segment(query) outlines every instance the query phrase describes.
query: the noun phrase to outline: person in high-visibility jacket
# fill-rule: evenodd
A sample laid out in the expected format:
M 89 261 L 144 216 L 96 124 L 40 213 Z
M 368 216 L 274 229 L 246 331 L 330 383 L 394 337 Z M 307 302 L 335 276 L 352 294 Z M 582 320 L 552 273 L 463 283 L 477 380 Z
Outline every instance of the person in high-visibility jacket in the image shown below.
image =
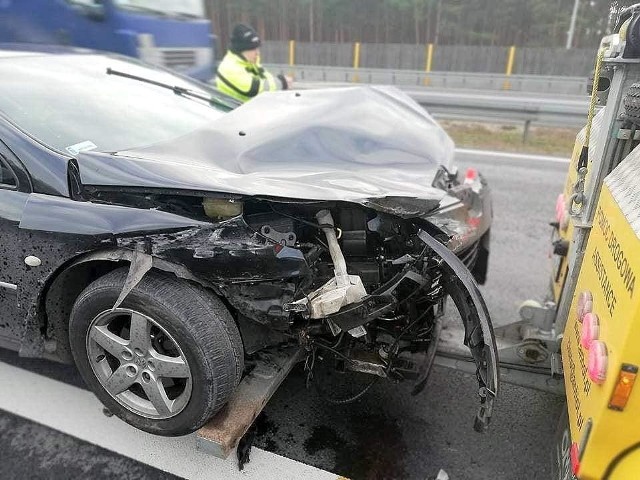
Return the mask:
M 262 40 L 254 29 L 241 23 L 234 27 L 231 38 L 229 50 L 217 69 L 216 86 L 220 91 L 237 99 L 243 103 L 263 92 L 290 89 L 292 82 L 291 78 L 283 75 L 275 76 L 268 72 L 259 63 L 259 49 Z

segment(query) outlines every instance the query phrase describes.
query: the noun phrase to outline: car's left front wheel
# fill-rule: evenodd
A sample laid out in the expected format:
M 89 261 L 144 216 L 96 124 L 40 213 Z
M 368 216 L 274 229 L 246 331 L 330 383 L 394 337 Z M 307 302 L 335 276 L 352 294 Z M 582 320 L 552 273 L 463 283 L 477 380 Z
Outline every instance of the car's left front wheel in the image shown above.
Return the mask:
M 151 317 L 132 309 L 120 308 L 101 313 L 93 319 L 88 328 L 86 337 L 87 357 L 94 374 L 106 391 L 128 409 L 150 419 L 167 419 L 177 415 L 185 408 L 191 397 L 193 376 L 187 357 L 170 333 Z
M 243 368 L 243 347 L 236 324 L 223 303 L 213 294 L 200 287 L 159 272 L 150 271 L 117 308 L 113 308 L 126 280 L 126 268 L 108 274 L 89 285 L 76 300 L 70 319 L 70 343 L 76 364 L 84 380 L 110 411 L 137 428 L 160 435 L 178 435 L 190 433 L 200 427 L 226 403 L 238 382 Z

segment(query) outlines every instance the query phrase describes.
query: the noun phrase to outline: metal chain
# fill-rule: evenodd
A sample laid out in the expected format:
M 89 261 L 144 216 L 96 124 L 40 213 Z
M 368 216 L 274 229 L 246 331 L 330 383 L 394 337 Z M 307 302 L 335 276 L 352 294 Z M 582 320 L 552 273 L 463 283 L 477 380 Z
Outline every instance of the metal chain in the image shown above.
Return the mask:
M 592 89 L 585 133 L 585 137 L 580 155 L 577 164 L 577 171 L 578 173 L 576 182 L 573 187 L 574 192 L 568 200 L 568 210 L 570 215 L 574 217 L 581 215 L 582 211 L 582 206 L 585 200 L 584 191 L 585 181 L 588 170 L 589 148 L 590 141 L 599 85 L 600 75 L 604 58 L 605 48 L 600 48 L 597 55 L 594 70 L 594 77 Z
M 597 99 L 597 94 L 599 85 L 600 77 L 605 50 L 604 48 L 600 48 L 597 55 L 594 70 L 594 79 L 592 89 L 586 129 L 584 146 L 589 147 L 590 138 Z

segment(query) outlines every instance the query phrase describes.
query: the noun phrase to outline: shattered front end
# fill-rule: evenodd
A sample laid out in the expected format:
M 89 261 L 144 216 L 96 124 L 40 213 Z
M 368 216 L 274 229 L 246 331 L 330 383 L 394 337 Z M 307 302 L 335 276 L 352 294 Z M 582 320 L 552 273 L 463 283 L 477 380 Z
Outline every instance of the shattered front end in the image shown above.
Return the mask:
M 115 154 L 85 153 L 78 157 L 83 207 L 99 204 L 119 205 L 193 221 L 188 229 L 181 223 L 174 229 L 118 236 L 118 248 L 144 252 L 179 276 L 203 285 L 222 298 L 238 324 L 246 355 L 254 355 L 266 348 L 294 342 L 304 348 L 308 382 L 318 384 L 314 370 L 321 363 L 341 372 L 359 372 L 377 379 L 414 382 L 414 395 L 424 389 L 435 358 L 446 302 L 450 296 L 460 313 L 465 329 L 464 341 L 476 365 L 481 405 L 475 428 L 484 431 L 489 421 L 498 388 L 498 359 L 490 317 L 477 285 L 486 279 L 492 211 L 490 190 L 483 177 L 472 169 L 463 177 L 452 168 L 454 143 L 422 108 L 396 89 L 373 87 L 262 96 L 228 114 L 220 123 L 167 143 Z M 330 397 L 339 404 L 358 399 L 361 393 L 346 398 Z M 279 112 L 266 122 L 264 112 Z

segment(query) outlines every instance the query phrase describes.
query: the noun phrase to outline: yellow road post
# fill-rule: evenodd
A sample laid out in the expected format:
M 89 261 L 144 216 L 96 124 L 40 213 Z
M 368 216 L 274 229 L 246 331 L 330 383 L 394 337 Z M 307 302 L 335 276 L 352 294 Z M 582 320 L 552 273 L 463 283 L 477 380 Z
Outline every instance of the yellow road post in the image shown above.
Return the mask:
M 507 78 L 504 81 L 503 86 L 503 90 L 507 90 L 511 89 L 510 76 L 512 75 L 515 58 L 516 48 L 515 46 L 511 46 L 509 49 L 507 62 L 505 74 Z
M 360 42 L 356 42 L 354 45 L 353 64 L 353 68 L 355 71 L 352 80 L 354 82 L 359 82 L 359 77 L 357 71 L 359 69 L 360 65 L 360 54 L 361 46 Z
M 289 72 L 292 77 L 294 74 L 293 68 L 295 65 L 295 52 L 296 44 L 295 40 L 290 40 L 289 43 L 289 66 L 291 67 Z
M 432 68 L 433 55 L 434 49 L 434 43 L 429 43 L 426 48 L 426 56 L 425 71 L 427 74 L 431 72 Z M 429 86 L 430 82 L 429 75 L 426 75 L 424 81 L 424 86 Z

